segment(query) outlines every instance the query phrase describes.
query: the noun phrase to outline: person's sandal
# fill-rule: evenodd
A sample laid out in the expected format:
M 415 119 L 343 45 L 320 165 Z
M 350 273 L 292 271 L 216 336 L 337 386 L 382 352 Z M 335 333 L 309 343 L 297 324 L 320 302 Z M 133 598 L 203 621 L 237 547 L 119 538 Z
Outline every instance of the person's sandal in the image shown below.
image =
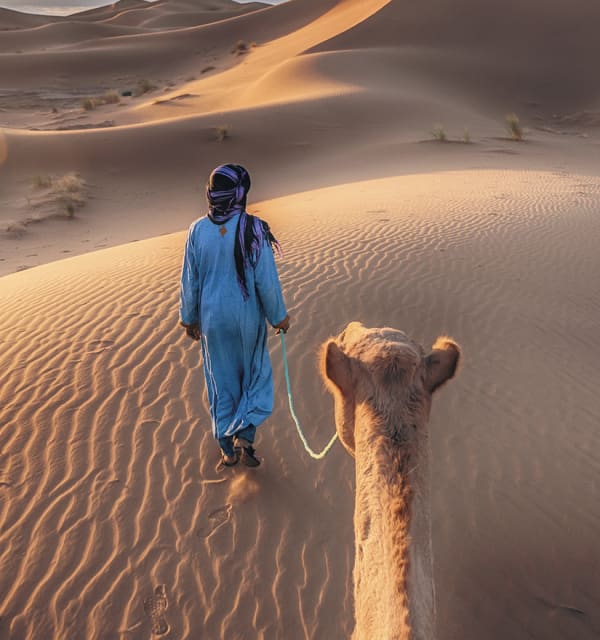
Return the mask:
M 261 460 L 255 455 L 255 449 L 250 445 L 248 446 L 242 447 L 241 460 L 243 464 L 249 467 L 257 467 L 261 464 Z
M 218 468 L 227 467 L 232 467 L 238 464 L 240 459 L 240 455 L 238 451 L 235 451 L 234 456 L 228 456 L 221 452 L 221 459 L 218 464 Z

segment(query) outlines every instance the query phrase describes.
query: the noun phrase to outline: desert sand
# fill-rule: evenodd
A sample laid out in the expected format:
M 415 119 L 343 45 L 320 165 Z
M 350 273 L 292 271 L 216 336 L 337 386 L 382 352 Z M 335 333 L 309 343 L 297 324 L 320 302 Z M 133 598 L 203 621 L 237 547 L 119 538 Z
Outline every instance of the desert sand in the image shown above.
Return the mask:
M 276 6 L 215 0 L 122 0 L 113 6 L 63 18 L 32 16 L 0 9 L 0 598 L 0 637 L 14 639 L 340 639 L 350 637 L 354 624 L 352 595 L 354 463 L 338 442 L 322 462 L 305 454 L 288 412 L 279 337 L 270 338 L 276 394 L 275 412 L 259 430 L 260 469 L 215 469 L 218 456 L 205 406 L 199 350 L 178 327 L 178 284 L 186 228 L 205 211 L 204 186 L 211 168 L 227 160 L 247 165 L 253 180 L 249 210 L 268 220 L 285 253 L 278 267 L 293 322 L 286 341 L 296 408 L 313 449 L 324 447 L 334 430 L 333 403 L 316 371 L 318 347 L 352 320 L 402 329 L 427 347 L 443 332 L 461 342 L 464 360 L 459 377 L 435 397 L 430 423 L 431 512 L 438 639 L 590 640 L 600 636 L 599 386 L 600 90 L 597 74 L 599 6 L 586 0 L 520 3 L 431 0 L 417 4 L 396 0 L 295 0 Z M 504 116 L 517 113 L 525 139 L 512 140 Z

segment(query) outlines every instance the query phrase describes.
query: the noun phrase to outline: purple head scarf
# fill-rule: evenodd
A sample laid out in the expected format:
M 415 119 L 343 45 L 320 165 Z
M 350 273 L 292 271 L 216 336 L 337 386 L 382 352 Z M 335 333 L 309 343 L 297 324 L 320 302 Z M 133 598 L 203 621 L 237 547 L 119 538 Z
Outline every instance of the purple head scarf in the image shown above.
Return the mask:
M 245 301 L 249 296 L 246 281 L 246 269 L 256 265 L 260 257 L 263 246 L 267 242 L 277 253 L 281 254 L 280 246 L 270 230 L 269 225 L 258 217 L 250 215 L 245 211 L 247 195 L 251 185 L 250 177 L 245 168 L 240 165 L 227 164 L 217 167 L 211 174 L 207 188 L 207 198 L 209 206 L 208 216 L 213 223 L 219 225 L 225 224 L 236 215 L 240 214 L 236 231 L 236 240 L 234 246 L 234 258 L 238 282 Z
M 209 206 L 209 211 L 208 215 L 215 224 L 222 224 L 245 210 L 247 194 L 250 189 L 251 183 L 249 173 L 240 165 L 226 164 L 218 167 L 211 173 L 207 187 L 206 193 Z

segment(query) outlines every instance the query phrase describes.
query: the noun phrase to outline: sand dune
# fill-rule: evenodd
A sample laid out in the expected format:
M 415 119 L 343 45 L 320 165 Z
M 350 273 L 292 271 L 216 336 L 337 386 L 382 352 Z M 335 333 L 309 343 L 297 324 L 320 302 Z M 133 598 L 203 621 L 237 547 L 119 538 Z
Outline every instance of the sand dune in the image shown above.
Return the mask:
M 40 16 L 18 12 L 0 7 L 0 28 L 3 38 L 7 35 L 5 31 L 31 28 L 61 20 L 61 17 L 47 16 Z
M 236 5 L 228 0 L 123 0 L 60 20 L 0 10 L 0 346 L 0 637 L 30 640 L 41 638 L 348 638 L 352 630 L 353 464 L 339 445 L 319 464 L 306 457 L 288 416 L 278 338 L 271 337 L 277 399 L 274 417 L 262 428 L 259 450 L 266 463 L 255 473 L 239 468 L 220 474 L 203 398 L 199 353 L 177 326 L 178 276 L 185 228 L 204 211 L 204 183 L 213 166 L 230 160 L 247 165 L 253 178 L 250 209 L 268 219 L 286 251 L 279 268 L 294 322 L 287 341 L 296 407 L 314 449 L 326 444 L 333 430 L 332 403 L 315 371 L 319 343 L 352 320 L 401 328 L 426 344 L 445 331 L 462 344 L 466 362 L 452 389 L 441 391 L 432 415 L 433 531 L 439 639 L 591 640 L 600 636 L 597 488 L 600 408 L 597 341 L 600 183 L 598 176 L 600 85 L 596 79 L 598 6 L 590 1 L 542 3 L 384 0 L 293 0 L 277 6 Z M 70 212 L 54 186 L 72 174 L 84 206 Z M 514 142 L 503 118 L 512 110 L 519 115 L 526 139 Z M 85 111 L 83 101 L 108 93 L 138 93 Z M 447 143 L 433 140 L 432 128 L 446 132 Z
M 390 2 L 379 12 L 350 30 L 337 35 L 328 42 L 318 45 L 317 50 L 336 50 L 348 48 L 395 47 L 417 54 L 415 66 L 429 72 L 432 81 L 448 82 L 463 89 L 465 85 L 506 108 L 518 95 L 521 102 L 535 102 L 546 114 L 553 109 L 573 109 L 579 104 L 600 99 L 599 83 L 587 82 L 600 52 L 600 45 L 593 34 L 599 11 L 598 5 L 587 0 L 578 0 L 568 12 L 563 2 L 549 3 L 537 0 L 524 4 L 514 0 L 507 2 L 497 0 L 483 5 L 475 0 L 462 0 L 450 3 L 445 0 L 433 0 L 423 4 L 416 10 L 398 2 Z
M 147 637 L 161 610 L 153 590 L 164 584 L 169 637 L 347 637 L 353 621 L 349 590 L 352 556 L 352 462 L 338 445 L 322 464 L 305 456 L 287 413 L 277 338 L 271 338 L 278 394 L 275 415 L 262 430 L 260 448 L 267 462 L 256 475 L 239 468 L 225 475 L 214 472 L 216 456 L 201 398 L 202 381 L 196 346 L 185 341 L 177 324 L 177 280 L 184 235 L 177 234 L 59 262 L 2 279 L 2 357 L 2 521 L 3 630 L 11 637 Z M 433 520 L 440 638 L 594 638 L 600 629 L 596 606 L 598 514 L 593 510 L 600 412 L 595 331 L 598 300 L 588 295 L 588 283 L 600 266 L 595 244 L 600 186 L 598 179 L 566 174 L 485 171 L 440 173 L 379 180 L 310 192 L 254 205 L 272 224 L 287 253 L 279 268 L 295 322 L 287 342 L 298 412 L 314 447 L 325 444 L 333 428 L 332 405 L 314 374 L 318 344 L 352 317 L 373 325 L 393 323 L 427 343 L 442 330 L 461 337 L 468 361 L 452 391 L 442 392 L 432 418 Z
M 101 20 L 113 17 L 124 12 L 132 11 L 149 8 L 148 3 L 143 0 L 117 0 L 116 2 L 92 9 L 76 13 L 78 19 Z
M 46 24 L 35 28 L 11 31 L 3 35 L 0 45 L 3 51 L 12 52 L 18 49 L 21 53 L 28 51 L 48 50 L 50 48 L 59 48 L 99 38 L 108 38 L 144 32 L 144 30 L 139 28 L 122 26 L 104 23 L 83 23 L 65 20 L 60 22 Z
M 230 0 L 223 0 L 219 2 L 195 2 L 191 0 L 166 1 L 161 2 L 139 9 L 135 9 L 120 13 L 106 20 L 113 24 L 130 24 L 154 29 L 175 28 L 183 28 L 205 24 L 233 17 L 241 14 L 266 8 L 269 6 L 260 2 L 240 4 Z

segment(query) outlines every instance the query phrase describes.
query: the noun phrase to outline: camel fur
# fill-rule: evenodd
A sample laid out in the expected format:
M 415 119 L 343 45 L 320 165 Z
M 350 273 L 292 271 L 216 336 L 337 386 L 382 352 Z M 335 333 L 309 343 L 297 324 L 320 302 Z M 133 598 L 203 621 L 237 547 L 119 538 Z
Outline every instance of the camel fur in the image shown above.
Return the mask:
M 354 458 L 356 468 L 354 597 L 356 618 L 353 640 L 433 640 L 435 631 L 435 604 L 430 521 L 428 420 L 433 392 L 455 375 L 460 357 L 460 348 L 454 340 L 443 336 L 438 338 L 429 355 L 402 332 L 391 328 L 370 329 L 354 321 L 337 337 L 329 340 L 322 347 L 321 366 L 323 379 L 334 397 L 336 430 L 343 445 Z

